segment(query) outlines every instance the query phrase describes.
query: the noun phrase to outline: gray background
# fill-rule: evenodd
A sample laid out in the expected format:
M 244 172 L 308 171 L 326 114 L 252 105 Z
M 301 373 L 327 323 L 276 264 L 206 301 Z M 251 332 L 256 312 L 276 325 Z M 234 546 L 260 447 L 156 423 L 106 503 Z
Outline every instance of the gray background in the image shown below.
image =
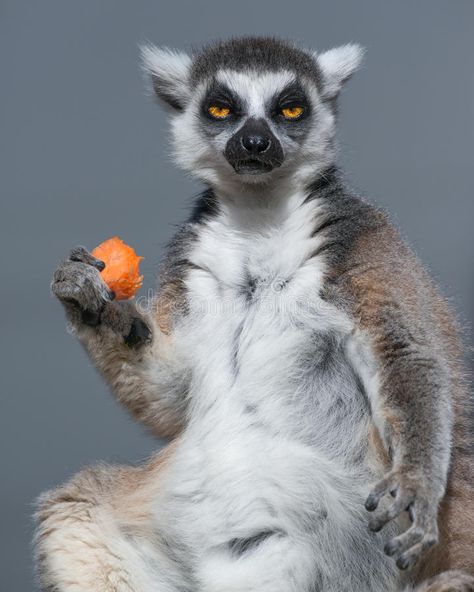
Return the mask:
M 470 344 L 473 310 L 472 149 L 474 141 L 474 3 L 470 0 L 345 1 L 259 0 L 218 1 L 32 0 L 0 0 L 1 232 L 1 342 L 2 380 L 0 442 L 1 465 L 0 590 L 25 592 L 33 588 L 30 553 L 32 502 L 41 491 L 58 484 L 81 467 L 98 459 L 116 462 L 137 462 L 158 446 L 113 401 L 77 343 L 66 332 L 61 306 L 49 296 L 49 280 L 57 261 L 78 243 L 93 247 L 107 237 L 117 233 L 144 255 L 145 291 L 152 287 L 160 253 L 199 187 L 173 168 L 167 155 L 165 116 L 144 93 L 136 44 L 148 39 L 157 43 L 187 48 L 217 37 L 247 33 L 277 34 L 316 48 L 326 48 L 349 41 L 359 41 L 368 48 L 365 66 L 343 94 L 340 123 L 341 159 L 353 184 L 389 210 L 458 310 Z

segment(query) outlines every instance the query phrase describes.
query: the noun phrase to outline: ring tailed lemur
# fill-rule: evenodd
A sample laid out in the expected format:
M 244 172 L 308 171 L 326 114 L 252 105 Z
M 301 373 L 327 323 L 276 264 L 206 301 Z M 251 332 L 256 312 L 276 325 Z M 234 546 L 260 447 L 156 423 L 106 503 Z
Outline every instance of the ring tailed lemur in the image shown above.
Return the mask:
M 66 484 L 42 497 L 38 511 L 37 558 L 44 589 L 53 591 L 216 592 L 388 592 L 415 588 L 418 592 L 474 591 L 474 477 L 466 413 L 469 398 L 461 376 L 459 343 L 449 311 L 420 264 L 383 213 L 348 190 L 335 164 L 335 115 L 338 92 L 360 63 L 361 48 L 350 44 L 318 55 L 273 38 L 240 38 L 210 46 L 191 56 L 149 46 L 142 52 L 156 94 L 169 108 L 177 163 L 207 184 L 192 214 L 170 243 L 161 273 L 159 294 L 148 310 L 115 301 L 99 275 L 101 263 L 80 247 L 54 273 L 52 289 L 64 306 L 77 335 L 120 402 L 157 434 L 173 438 L 167 449 L 142 467 L 97 467 L 83 471 Z

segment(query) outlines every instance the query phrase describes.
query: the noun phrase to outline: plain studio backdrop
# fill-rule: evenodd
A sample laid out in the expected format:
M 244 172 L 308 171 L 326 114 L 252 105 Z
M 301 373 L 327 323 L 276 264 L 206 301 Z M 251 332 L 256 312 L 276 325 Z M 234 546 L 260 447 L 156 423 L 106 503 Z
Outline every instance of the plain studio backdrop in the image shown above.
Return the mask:
M 0 0 L 1 230 L 1 344 L 2 378 L 0 442 L 1 460 L 0 590 L 26 592 L 33 589 L 31 550 L 33 501 L 41 491 L 57 485 L 84 466 L 100 459 L 110 462 L 138 462 L 160 446 L 117 406 L 75 339 L 67 333 L 62 308 L 50 295 L 49 284 L 53 269 L 73 245 L 83 244 L 91 248 L 116 233 L 143 255 L 144 294 L 152 288 L 163 247 L 187 213 L 192 198 L 201 188 L 174 167 L 168 155 L 166 117 L 145 93 L 137 45 L 147 40 L 186 50 L 213 39 L 243 34 L 271 34 L 293 39 L 304 46 L 323 49 L 355 40 L 367 48 L 365 64 L 346 88 L 341 99 L 340 130 L 341 162 L 352 185 L 390 212 L 457 310 L 466 334 L 466 355 L 471 364 L 474 276 L 473 269 L 474 23 L 473 0 L 428 0 L 385 2 L 378 0 L 290 0 L 240 0 L 236 2 L 185 0 L 80 0 Z

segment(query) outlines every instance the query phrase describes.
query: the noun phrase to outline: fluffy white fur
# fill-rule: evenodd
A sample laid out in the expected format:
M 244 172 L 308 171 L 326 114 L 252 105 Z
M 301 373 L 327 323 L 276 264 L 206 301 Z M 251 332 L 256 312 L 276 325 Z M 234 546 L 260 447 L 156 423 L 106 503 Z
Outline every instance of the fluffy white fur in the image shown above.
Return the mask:
M 150 74 L 165 82 L 169 88 L 170 92 L 181 98 L 184 102 L 188 100 L 190 95 L 189 90 L 188 77 L 191 60 L 190 56 L 183 52 L 181 52 L 165 47 L 159 48 L 151 44 L 141 46 L 141 52 L 143 67 L 148 76 Z
M 324 93 L 326 98 L 334 98 L 340 91 L 344 82 L 359 68 L 363 58 L 364 52 L 363 48 L 357 44 L 346 44 L 346 45 L 329 50 L 320 54 L 315 54 L 315 57 L 323 73 L 324 79 Z
M 298 361 L 312 334 L 332 334 L 349 347 L 353 328 L 347 317 L 319 298 L 318 290 L 326 269 L 322 258 L 308 259 L 309 254 L 318 246 L 320 239 L 310 237 L 319 208 L 312 204 L 301 207 L 304 195 L 297 192 L 283 201 L 251 208 L 225 200 L 222 214 L 203 231 L 190 259 L 199 269 L 192 271 L 187 282 L 192 306 L 188 321 L 182 323 L 176 338 L 182 347 L 181 354 L 193 367 L 195 376 L 190 394 L 192 424 L 183 436 L 165 485 L 167 494 L 155 505 L 160 529 L 168 539 L 184 535 L 197 557 L 199 589 L 214 591 L 294 592 L 309 588 L 320 577 L 324 592 L 342 592 L 340 570 L 352 572 L 347 581 L 355 582 L 356 563 L 367 561 L 357 589 L 363 592 L 396 590 L 397 574 L 392 562 L 382 554 L 383 538 L 390 536 L 390 530 L 379 537 L 368 534 L 363 500 L 381 467 L 364 464 L 351 466 L 350 460 L 367 439 L 369 421 L 351 389 L 350 369 L 342 367 L 333 384 L 322 384 L 316 401 L 309 399 L 305 388 L 304 371 Z M 255 551 L 237 560 L 229 554 L 226 541 L 268 529 L 286 534 L 272 536 Z M 331 417 L 332 392 L 340 390 L 353 402 L 353 412 L 344 422 L 335 424 Z M 247 270 L 257 278 L 258 301 L 250 309 L 242 290 Z M 371 559 L 359 557 L 364 544 L 370 548 Z M 320 517 L 320 528 L 313 530 L 308 526 Z

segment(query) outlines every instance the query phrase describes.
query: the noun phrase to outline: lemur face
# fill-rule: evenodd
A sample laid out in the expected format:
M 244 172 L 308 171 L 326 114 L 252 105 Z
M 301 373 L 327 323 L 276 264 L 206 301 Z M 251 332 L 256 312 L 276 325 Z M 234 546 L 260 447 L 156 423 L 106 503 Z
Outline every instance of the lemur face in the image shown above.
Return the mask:
M 268 183 L 286 176 L 301 180 L 312 176 L 332 162 L 334 146 L 335 100 L 344 81 L 348 79 L 360 62 L 362 52 L 358 46 L 351 45 L 329 51 L 320 55 L 302 50 L 281 41 L 265 38 L 240 38 L 208 47 L 193 56 L 148 46 L 143 49 L 144 63 L 151 76 L 155 93 L 171 109 L 174 152 L 178 164 L 204 181 L 217 186 L 237 180 L 244 184 Z
M 202 135 L 217 158 L 224 157 L 232 169 L 229 173 L 234 172 L 239 175 L 264 175 L 283 165 L 301 146 L 312 125 L 312 115 L 311 86 L 300 81 L 290 72 L 262 73 L 256 72 L 238 72 L 230 70 L 221 70 L 205 88 L 199 108 L 199 127 Z

